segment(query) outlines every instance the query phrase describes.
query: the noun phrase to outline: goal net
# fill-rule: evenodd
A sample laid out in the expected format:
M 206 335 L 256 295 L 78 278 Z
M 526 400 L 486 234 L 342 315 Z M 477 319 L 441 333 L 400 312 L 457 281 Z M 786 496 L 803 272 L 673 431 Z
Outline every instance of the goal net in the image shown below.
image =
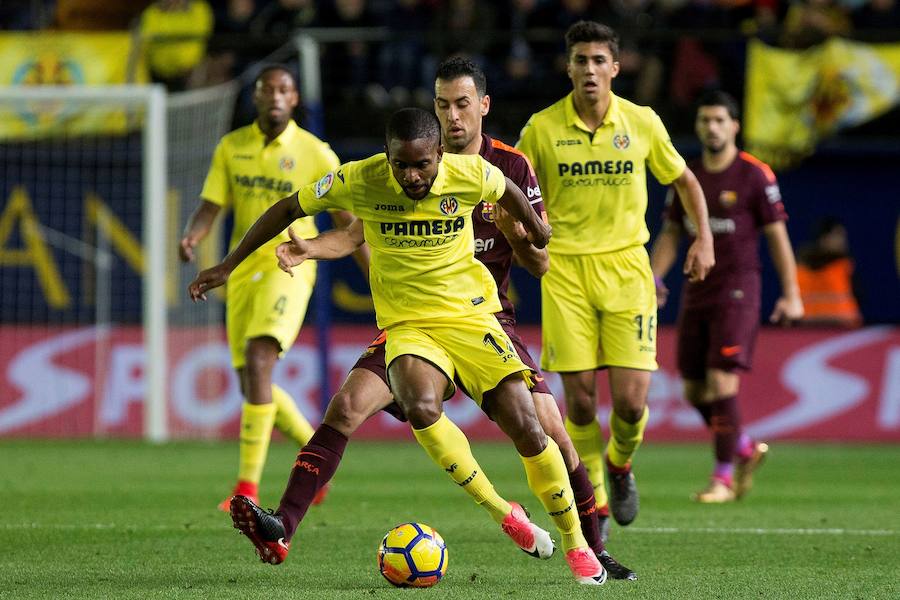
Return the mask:
M 176 248 L 179 232 L 194 205 L 216 142 L 229 128 L 236 86 L 168 96 L 157 86 L 64 87 L 46 86 L 0 88 L 0 436 L 144 435 L 157 441 L 168 437 L 176 420 L 167 407 L 173 361 L 170 350 L 178 342 L 201 343 L 178 334 L 177 325 L 186 325 L 192 336 L 220 336 L 221 303 L 214 301 L 199 311 L 187 308 L 183 299 L 188 271 L 178 266 Z M 210 261 L 216 252 L 204 250 Z

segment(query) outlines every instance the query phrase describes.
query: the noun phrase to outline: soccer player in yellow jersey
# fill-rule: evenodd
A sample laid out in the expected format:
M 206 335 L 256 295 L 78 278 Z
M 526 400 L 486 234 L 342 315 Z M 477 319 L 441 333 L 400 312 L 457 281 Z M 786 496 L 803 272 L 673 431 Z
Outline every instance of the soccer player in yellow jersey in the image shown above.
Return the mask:
M 654 280 L 644 245 L 650 236 L 644 219 L 647 205 L 646 166 L 661 183 L 675 186 L 689 216 L 697 226 L 697 237 L 689 249 L 684 268 L 692 280 L 702 280 L 715 262 L 703 193 L 696 179 L 672 145 L 663 123 L 650 108 L 636 105 L 612 93 L 610 84 L 619 71 L 617 35 L 607 25 L 581 20 L 566 31 L 567 69 L 574 90 L 566 97 L 530 118 L 522 131 L 518 147 L 532 160 L 544 195 L 545 206 L 555 234 L 549 249 L 552 267 L 542 280 L 543 369 L 561 372 L 568 412 L 565 425 L 594 482 L 598 507 L 607 499 L 603 482 L 604 461 L 610 480 L 609 508 L 619 525 L 632 523 L 640 505 L 631 465 L 632 457 L 642 439 L 648 417 L 647 398 L 651 372 L 656 370 L 656 304 Z M 596 369 L 608 368 L 611 395 L 610 440 L 603 459 L 601 430 L 596 420 Z
M 238 374 L 244 399 L 241 418 L 238 480 L 233 493 L 258 499 L 258 487 L 274 425 L 302 447 L 314 432 L 288 393 L 272 382 L 272 371 L 279 357 L 291 347 L 299 332 L 315 280 L 316 266 L 312 262 L 298 270 L 296 278 L 280 271 L 272 258 L 276 245 L 288 239 L 286 231 L 276 236 L 235 269 L 227 290 L 226 321 L 232 363 Z M 287 67 L 273 65 L 264 69 L 257 78 L 253 99 L 259 115 L 254 123 L 225 135 L 217 146 L 201 195 L 202 201 L 190 218 L 179 246 L 182 261 L 192 261 L 194 247 L 208 234 L 216 217 L 223 208 L 234 211 L 234 223 L 230 245 L 233 249 L 257 218 L 272 204 L 297 189 L 316 180 L 339 164 L 338 158 L 328 145 L 293 122 L 292 114 L 299 101 L 296 83 Z M 313 237 L 318 232 L 310 216 L 296 222 L 293 226 Z M 335 215 L 339 223 L 349 223 L 350 215 Z M 227 512 L 230 496 L 219 505 Z
M 404 109 L 391 116 L 386 131 L 386 153 L 346 165 L 270 208 L 223 263 L 201 273 L 188 289 L 193 299 L 202 299 L 208 290 L 222 284 L 246 256 L 296 219 L 331 207 L 351 211 L 362 221 L 364 237 L 371 250 L 370 278 L 378 325 L 387 330 L 386 361 L 391 391 L 412 426 L 416 438 L 432 459 L 484 506 L 512 537 L 535 536 L 526 516 L 499 496 L 473 457 L 464 434 L 442 413 L 442 401 L 454 394 L 456 377 L 477 403 L 490 403 L 492 418 L 513 441 L 523 461 L 529 485 L 560 532 L 568 564 L 579 583 L 598 585 L 606 580 L 606 572 L 582 535 L 565 465 L 558 447 L 541 428 L 526 384 L 531 374 L 493 314 L 501 309 L 495 282 L 486 267 L 475 258 L 471 213 L 482 201 L 498 203 L 521 223 L 534 246 L 543 247 L 549 238 L 549 229 L 529 204 L 526 196 L 497 169 L 477 155 L 444 154 L 440 142 L 440 125 L 436 115 L 420 109 Z M 237 525 L 259 547 L 272 547 L 273 563 L 287 550 L 278 533 L 285 531 L 276 515 L 260 518 L 264 513 L 236 498 L 232 505 L 247 508 L 244 514 L 232 515 Z

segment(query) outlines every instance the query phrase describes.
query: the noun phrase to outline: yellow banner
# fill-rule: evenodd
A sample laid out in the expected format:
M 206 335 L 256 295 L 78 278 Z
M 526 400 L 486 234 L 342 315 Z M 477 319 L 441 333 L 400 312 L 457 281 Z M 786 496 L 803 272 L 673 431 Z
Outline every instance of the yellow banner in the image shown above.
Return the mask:
M 835 38 L 803 52 L 773 48 L 755 40 L 750 43 L 747 62 L 744 139 L 747 150 L 776 168 L 790 167 L 812 153 L 820 140 L 842 129 L 863 123 L 881 115 L 900 102 L 900 44 L 866 44 Z
M 132 36 L 127 32 L 87 33 L 59 32 L 39 32 L 35 33 L 0 33 L 0 86 L 81 85 L 103 85 L 148 82 L 147 72 L 138 48 L 132 44 Z M 48 137 L 62 135 L 122 133 L 130 129 L 136 115 L 128 115 L 121 106 L 68 102 L 63 98 L 52 101 L 31 102 L 3 100 L 0 104 L 0 139 Z

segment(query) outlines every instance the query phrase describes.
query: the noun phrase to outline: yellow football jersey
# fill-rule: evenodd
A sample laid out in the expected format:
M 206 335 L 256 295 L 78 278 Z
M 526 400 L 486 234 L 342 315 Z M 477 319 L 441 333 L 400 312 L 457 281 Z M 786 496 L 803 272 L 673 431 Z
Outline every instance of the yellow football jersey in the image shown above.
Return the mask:
M 166 10 L 154 2 L 144 10 L 140 18 L 140 32 L 145 44 L 146 59 L 152 72 L 163 77 L 174 77 L 184 75 L 204 59 L 206 52 L 206 40 L 212 32 L 214 23 L 213 11 L 206 1 L 190 0 L 184 9 Z
M 292 119 L 285 130 L 269 144 L 265 145 L 265 135 L 256 123 L 238 129 L 224 136 L 217 147 L 200 196 L 204 199 L 234 211 L 234 225 L 229 246 L 232 250 L 256 221 L 271 205 L 302 187 L 319 179 L 323 174 L 336 168 L 341 163 L 328 144 L 300 127 Z M 264 270 L 278 269 L 274 251 L 278 244 L 289 239 L 286 231 L 258 249 L 238 267 L 232 277 Z M 301 220 L 293 225 L 295 232 L 302 237 L 314 237 L 318 233 L 313 218 L 309 217 Z
M 364 160 L 345 164 L 316 183 L 300 189 L 298 201 L 305 214 L 314 214 L 326 209 L 342 209 L 350 211 L 363 221 L 366 242 L 371 246 L 370 283 L 379 327 L 386 328 L 398 322 L 413 319 L 449 318 L 500 311 L 495 282 L 486 267 L 474 257 L 474 240 L 471 216 L 473 208 L 483 202 L 496 202 L 505 192 L 506 179 L 501 171 L 477 155 L 444 154 L 435 180 L 427 196 L 420 200 L 409 199 L 393 176 L 386 155 L 379 154 Z
M 611 93 L 611 100 L 608 111 L 600 127 L 593 134 L 576 113 L 571 94 L 531 117 L 523 129 L 517 147 L 530 158 L 537 174 L 553 233 L 549 252 L 574 255 L 611 252 L 648 242 L 649 234 L 645 219 L 647 203 L 646 164 L 662 185 L 668 185 L 683 173 L 686 163 L 675 149 L 661 120 L 651 108 L 639 106 Z

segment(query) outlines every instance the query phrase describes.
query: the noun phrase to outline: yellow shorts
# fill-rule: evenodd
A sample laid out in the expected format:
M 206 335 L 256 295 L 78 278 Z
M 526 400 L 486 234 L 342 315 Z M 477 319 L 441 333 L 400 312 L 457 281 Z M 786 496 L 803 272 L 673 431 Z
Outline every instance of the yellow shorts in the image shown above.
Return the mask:
M 542 277 L 542 329 L 543 349 L 541 363 L 543 369 L 560 372 L 586 371 L 609 366 L 649 370 L 657 370 L 656 355 L 657 308 L 654 282 L 647 252 L 642 245 L 615 252 L 585 255 L 552 255 L 550 271 Z
M 275 267 L 243 273 L 229 280 L 226 297 L 226 326 L 233 367 L 239 369 L 246 365 L 245 353 L 248 340 L 260 337 L 273 337 L 279 344 L 281 349 L 280 356 L 290 349 L 297 337 L 303 322 L 315 281 L 316 264 L 313 260 L 294 268 L 294 278 Z
M 428 361 L 444 373 L 448 377 L 447 399 L 455 392 L 454 378 L 458 378 L 465 390 L 480 406 L 484 393 L 490 391 L 511 374 L 521 373 L 527 385 L 531 386 L 531 371 L 520 359 L 507 335 L 493 314 L 476 315 L 450 319 L 432 319 L 417 321 L 404 321 L 387 329 L 386 362 L 390 379 L 390 365 L 394 359 L 402 355 L 413 355 Z

